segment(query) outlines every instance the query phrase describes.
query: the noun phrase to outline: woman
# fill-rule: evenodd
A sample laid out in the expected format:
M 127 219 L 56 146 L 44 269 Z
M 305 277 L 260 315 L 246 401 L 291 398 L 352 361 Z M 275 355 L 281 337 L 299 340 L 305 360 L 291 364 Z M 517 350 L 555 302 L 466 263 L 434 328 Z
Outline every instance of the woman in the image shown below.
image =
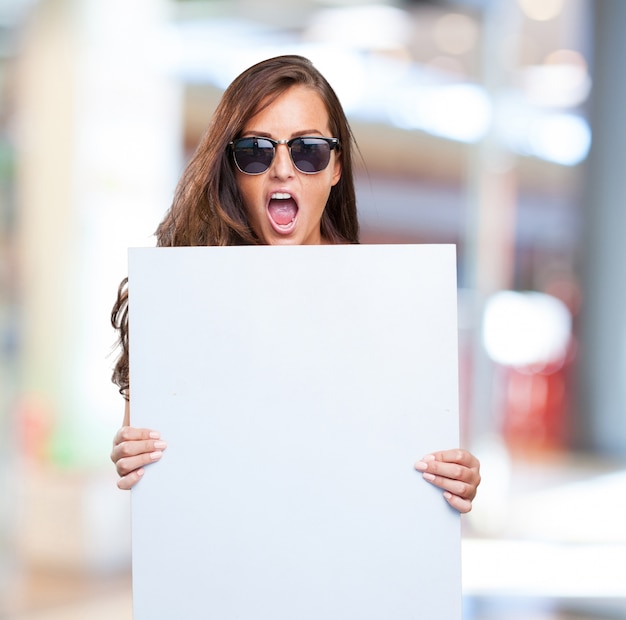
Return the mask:
M 351 158 L 353 139 L 345 114 L 332 88 L 307 59 L 297 56 L 281 56 L 256 64 L 237 77 L 226 91 L 202 140 L 179 182 L 171 208 L 157 230 L 157 246 L 178 246 L 265 244 L 276 245 L 358 243 L 358 224 Z M 144 466 L 160 459 L 166 446 L 156 431 L 131 427 L 129 407 L 127 288 L 123 281 L 112 314 L 113 325 L 120 330 L 121 354 L 112 376 L 126 400 L 123 426 L 115 436 L 111 457 L 120 476 L 118 488 L 129 489 L 144 475 Z M 456 449 L 436 452 L 417 462 L 416 467 L 428 481 L 443 489 L 446 500 L 460 512 L 469 512 L 480 480 L 479 462 L 466 450 Z

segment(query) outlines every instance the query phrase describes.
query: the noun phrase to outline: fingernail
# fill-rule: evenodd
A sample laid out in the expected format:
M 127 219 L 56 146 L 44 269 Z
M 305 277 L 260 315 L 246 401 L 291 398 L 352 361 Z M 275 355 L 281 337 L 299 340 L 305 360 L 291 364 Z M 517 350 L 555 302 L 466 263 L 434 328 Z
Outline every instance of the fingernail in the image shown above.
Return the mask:
M 415 468 L 421 471 L 422 471 L 426 470 L 428 466 L 426 465 L 428 464 L 423 461 L 419 461 L 415 464 Z
M 166 442 L 162 441 L 155 441 L 154 444 L 154 449 L 158 450 L 162 450 L 166 448 L 167 446 Z
M 433 474 L 429 473 L 423 473 L 423 478 L 429 481 L 433 481 L 435 478 L 435 476 Z
M 152 439 L 160 439 L 160 433 L 156 431 L 152 431 L 149 433 L 149 437 Z
M 443 495 L 446 500 L 450 500 L 452 498 L 452 494 L 450 492 L 446 491 Z
M 154 461 L 160 459 L 162 455 L 162 452 L 158 450 L 151 453 L 150 454 L 150 459 Z
M 138 469 L 137 472 L 136 471 L 138 477 L 140 477 L 144 475 L 144 470 L 142 469 Z
M 424 461 L 431 461 L 435 460 L 435 458 L 433 454 L 428 454 L 421 459 Z

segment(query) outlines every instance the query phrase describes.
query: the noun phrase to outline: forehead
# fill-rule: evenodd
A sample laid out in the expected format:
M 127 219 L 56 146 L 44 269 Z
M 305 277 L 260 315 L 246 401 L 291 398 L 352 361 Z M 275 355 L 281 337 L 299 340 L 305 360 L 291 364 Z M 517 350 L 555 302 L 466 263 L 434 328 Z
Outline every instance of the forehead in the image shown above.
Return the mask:
M 244 131 L 256 131 L 280 138 L 305 131 L 312 131 L 326 134 L 329 130 L 329 114 L 325 103 L 319 93 L 311 87 L 296 85 L 289 88 L 277 96 L 266 99 L 260 106 L 260 110 L 256 113 L 245 123 Z

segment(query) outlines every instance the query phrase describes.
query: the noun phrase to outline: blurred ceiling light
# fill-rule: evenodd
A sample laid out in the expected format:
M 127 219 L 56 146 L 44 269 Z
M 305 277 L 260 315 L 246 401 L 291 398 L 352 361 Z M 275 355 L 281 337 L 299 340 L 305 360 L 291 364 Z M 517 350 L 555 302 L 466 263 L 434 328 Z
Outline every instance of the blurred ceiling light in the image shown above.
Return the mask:
M 565 356 L 570 339 L 572 323 L 571 315 L 564 303 L 552 296 L 538 292 L 499 291 L 487 301 L 483 319 L 482 337 L 485 349 L 492 360 L 502 365 L 515 367 L 540 366 L 557 362 Z
M 584 102 L 587 98 L 591 90 L 591 79 L 585 68 L 574 64 L 560 64 L 552 63 L 539 66 L 530 66 L 523 69 L 520 74 L 521 88 L 531 104 L 549 107 L 574 107 Z
M 576 66 L 587 72 L 588 66 L 587 62 L 583 55 L 579 51 L 568 49 L 560 49 L 552 52 L 545 57 L 545 65 L 565 65 Z
M 524 156 L 533 157 L 566 166 L 574 166 L 584 161 L 589 152 L 592 139 L 591 127 L 583 116 L 559 111 L 549 111 L 544 108 L 529 105 L 512 90 L 500 99 L 495 120 L 495 130 L 510 151 Z
M 518 0 L 518 4 L 525 15 L 530 19 L 537 21 L 546 21 L 551 20 L 559 16 L 562 12 L 564 5 L 564 0 Z
M 528 136 L 532 154 L 540 158 L 564 165 L 572 166 L 578 164 L 586 158 L 591 144 L 591 131 L 587 122 L 581 117 L 571 114 L 548 114 L 537 117 L 530 128 Z
M 341 46 L 359 50 L 391 50 L 404 47 L 410 39 L 411 19 L 408 13 L 401 9 L 386 5 L 373 4 L 365 5 L 326 9 L 317 12 L 313 17 L 303 35 L 305 40 Z
M 491 118 L 491 104 L 484 90 L 473 84 L 454 84 L 425 87 L 416 87 L 393 98 L 393 106 L 391 114 L 391 122 L 404 129 L 420 129 L 437 136 L 468 143 L 476 142 L 486 134 Z
M 326 45 L 313 44 L 302 48 L 297 51 L 310 59 L 331 84 L 347 113 L 351 112 L 360 107 L 366 94 L 366 86 L 368 82 L 367 66 L 359 54 L 349 50 Z
M 433 35 L 436 43 L 441 50 L 449 54 L 460 55 L 469 52 L 475 47 L 478 36 L 476 24 L 471 18 L 465 15 L 457 13 L 448 13 L 437 20 L 434 28 Z

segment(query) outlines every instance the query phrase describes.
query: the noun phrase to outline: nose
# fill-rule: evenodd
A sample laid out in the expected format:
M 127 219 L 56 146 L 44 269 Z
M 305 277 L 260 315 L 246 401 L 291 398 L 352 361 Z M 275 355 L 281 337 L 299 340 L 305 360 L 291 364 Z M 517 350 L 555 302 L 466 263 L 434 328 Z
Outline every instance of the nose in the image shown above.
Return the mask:
M 281 143 L 276 145 L 274 158 L 271 167 L 271 174 L 277 178 L 288 178 L 296 173 L 287 144 Z

